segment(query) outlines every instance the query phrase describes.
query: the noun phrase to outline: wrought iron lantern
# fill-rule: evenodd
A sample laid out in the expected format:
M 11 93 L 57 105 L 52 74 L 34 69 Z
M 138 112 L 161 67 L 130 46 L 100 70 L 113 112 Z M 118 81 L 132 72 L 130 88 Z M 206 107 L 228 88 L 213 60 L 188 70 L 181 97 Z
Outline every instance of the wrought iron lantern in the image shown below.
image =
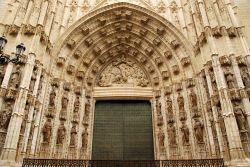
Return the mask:
M 5 37 L 6 36 L 2 36 L 1 38 L 0 36 L 0 65 L 4 65 L 9 63 L 10 62 L 14 63 L 18 63 L 20 58 L 23 54 L 26 49 L 26 48 L 23 43 L 20 44 L 16 46 L 16 49 L 15 58 L 12 58 L 12 59 L 7 56 L 3 53 L 4 48 L 8 41 Z

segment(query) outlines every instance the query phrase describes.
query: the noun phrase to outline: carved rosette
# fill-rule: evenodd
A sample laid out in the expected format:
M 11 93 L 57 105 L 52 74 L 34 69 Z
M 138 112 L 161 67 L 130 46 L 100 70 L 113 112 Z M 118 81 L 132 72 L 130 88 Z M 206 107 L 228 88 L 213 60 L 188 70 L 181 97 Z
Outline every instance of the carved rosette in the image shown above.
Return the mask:
M 98 86 L 103 87 L 123 86 L 131 86 L 146 87 L 149 85 L 149 81 L 146 76 L 143 70 L 139 68 L 139 66 L 133 61 L 129 59 L 124 56 L 122 56 L 112 61 L 102 72 L 99 77 L 97 81 Z

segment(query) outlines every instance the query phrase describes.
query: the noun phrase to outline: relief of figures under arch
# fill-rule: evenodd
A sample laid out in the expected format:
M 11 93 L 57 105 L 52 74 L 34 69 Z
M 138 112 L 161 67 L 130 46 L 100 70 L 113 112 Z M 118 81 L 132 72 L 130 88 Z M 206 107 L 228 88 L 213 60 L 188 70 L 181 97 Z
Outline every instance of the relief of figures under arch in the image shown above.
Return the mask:
M 136 64 L 136 62 L 129 59 L 124 56 L 121 56 L 112 61 L 103 71 L 99 77 L 98 81 L 97 82 L 98 86 L 103 87 L 121 86 L 124 85 L 129 86 L 146 87 L 149 85 L 149 81 L 143 70 Z

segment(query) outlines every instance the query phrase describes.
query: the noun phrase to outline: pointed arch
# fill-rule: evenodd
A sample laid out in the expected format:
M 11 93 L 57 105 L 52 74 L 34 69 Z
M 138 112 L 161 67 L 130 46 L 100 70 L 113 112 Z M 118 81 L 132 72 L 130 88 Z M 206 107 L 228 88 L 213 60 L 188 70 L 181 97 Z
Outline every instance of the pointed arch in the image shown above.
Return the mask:
M 179 30 L 168 21 L 152 11 L 130 3 L 121 2 L 106 6 L 93 11 L 80 19 L 67 30 L 60 38 L 53 49 L 52 53 L 55 58 L 54 69 L 54 75 L 65 80 L 74 80 L 75 84 L 83 84 L 87 87 L 92 87 L 96 86 L 96 77 L 100 75 L 102 67 L 105 62 L 120 56 L 122 53 L 134 58 L 139 63 L 144 66 L 151 81 L 150 85 L 157 88 L 167 86 L 184 79 L 191 78 L 196 72 L 192 60 L 195 59 L 192 45 Z

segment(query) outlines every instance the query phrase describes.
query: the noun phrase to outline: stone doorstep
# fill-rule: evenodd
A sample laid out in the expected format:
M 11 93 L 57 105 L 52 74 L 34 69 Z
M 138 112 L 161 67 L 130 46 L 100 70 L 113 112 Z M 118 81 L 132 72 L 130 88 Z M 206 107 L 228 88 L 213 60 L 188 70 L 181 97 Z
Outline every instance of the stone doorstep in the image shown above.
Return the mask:
M 15 161 L 5 160 L 0 160 L 0 167 L 20 167 L 23 165 L 20 163 L 16 163 Z
M 246 160 L 233 160 L 228 163 L 230 164 L 226 164 L 225 162 L 225 166 L 230 167 L 250 167 L 250 159 L 248 158 L 244 159 Z

